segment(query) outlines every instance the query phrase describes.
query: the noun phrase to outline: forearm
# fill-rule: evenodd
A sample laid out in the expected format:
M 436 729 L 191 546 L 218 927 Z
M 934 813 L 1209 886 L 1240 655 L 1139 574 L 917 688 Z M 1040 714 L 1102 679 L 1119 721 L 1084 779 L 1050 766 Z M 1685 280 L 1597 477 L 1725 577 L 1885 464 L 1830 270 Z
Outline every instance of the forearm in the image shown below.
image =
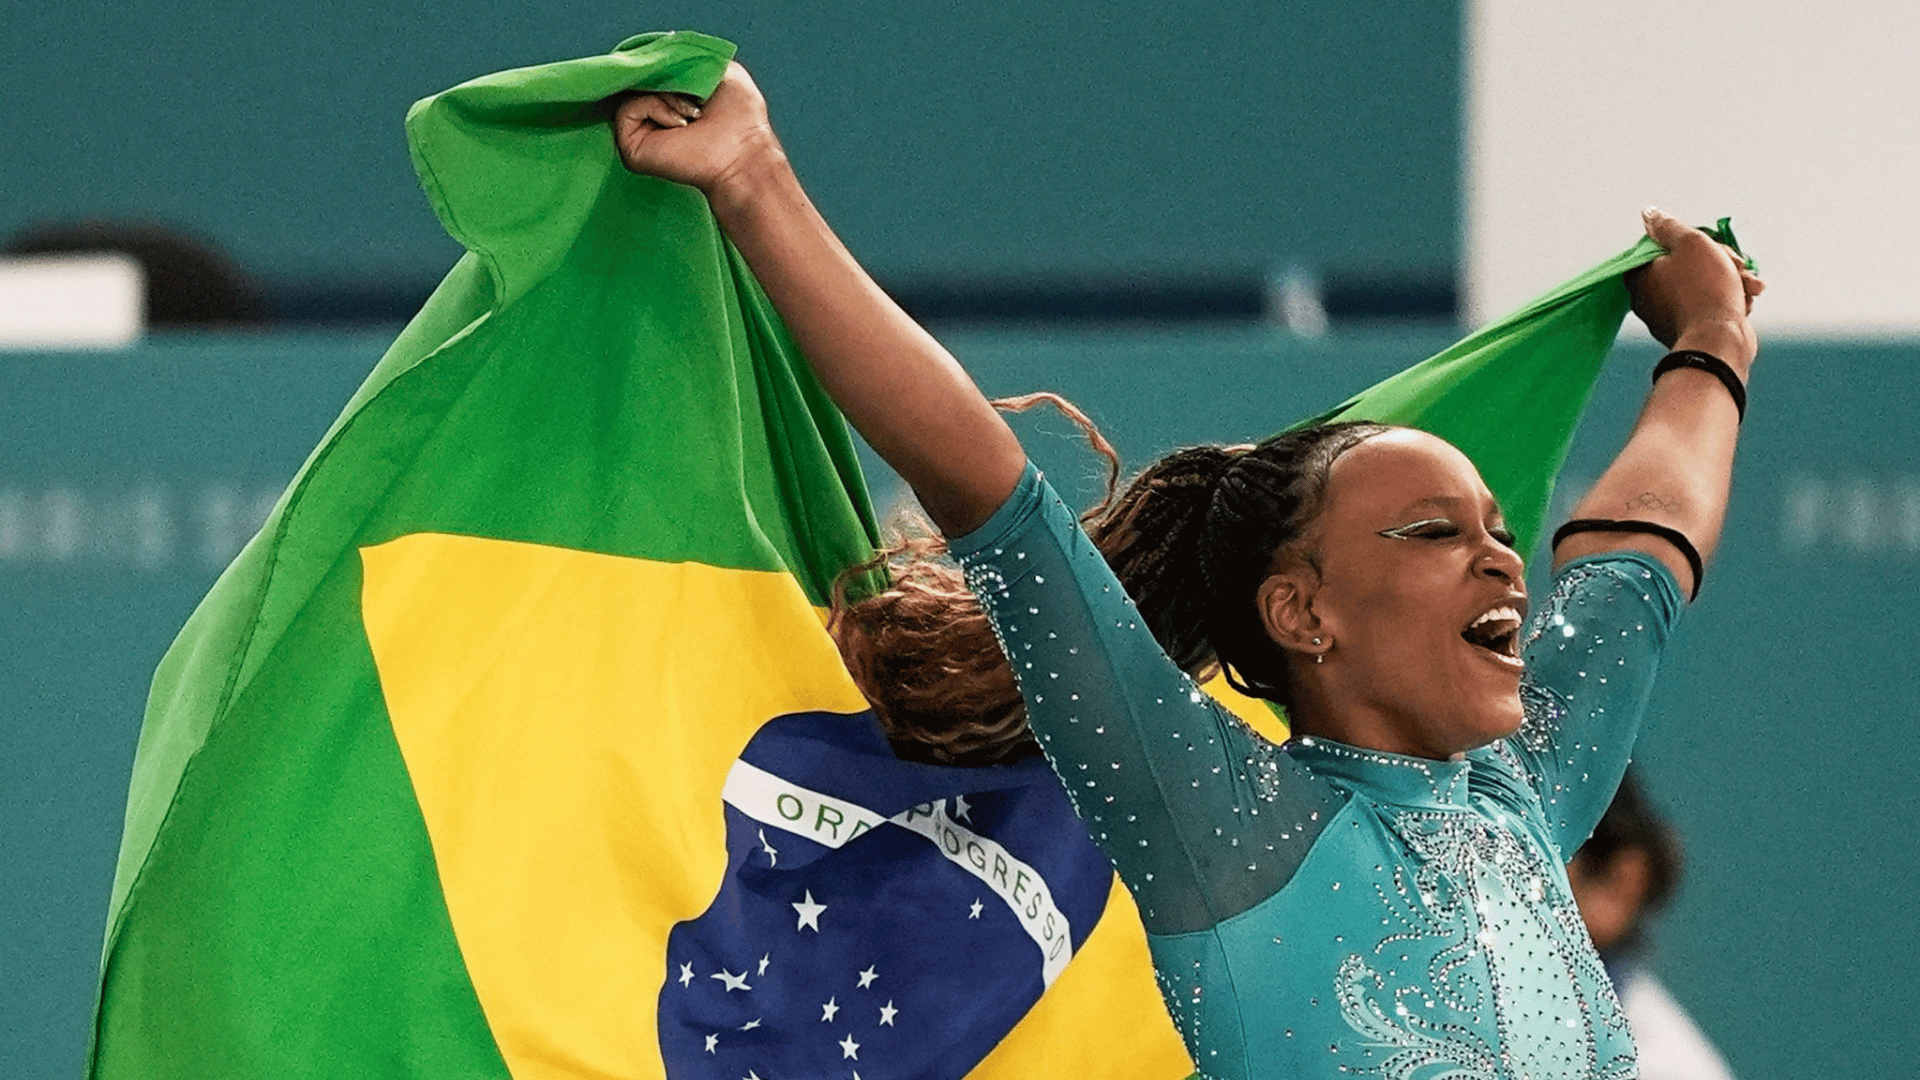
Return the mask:
M 1667 373 L 1654 386 L 1625 448 L 1573 512 L 1576 518 L 1634 519 L 1653 522 L 1677 530 L 1693 542 L 1703 559 L 1711 558 L 1720 534 L 1730 490 L 1733 460 L 1740 424 L 1738 410 L 1720 380 L 1702 370 L 1682 369 Z M 1644 550 L 1662 561 L 1689 590 L 1695 585 L 1692 569 L 1675 545 L 1649 533 L 1591 532 L 1571 535 L 1555 548 L 1555 567 L 1582 556 L 1620 549 Z M 1676 349 L 1697 349 L 1725 360 L 1744 381 L 1758 348 L 1750 326 L 1742 319 L 1713 322 L 1687 331 L 1675 342 Z
M 1026 458 L 1014 435 L 952 355 L 879 288 L 830 229 L 801 187 L 783 153 L 772 147 L 713 187 L 708 196 L 719 223 L 755 273 L 824 386 L 852 424 L 913 489 L 930 517 L 949 536 L 977 528 L 1004 502 L 1021 475 Z

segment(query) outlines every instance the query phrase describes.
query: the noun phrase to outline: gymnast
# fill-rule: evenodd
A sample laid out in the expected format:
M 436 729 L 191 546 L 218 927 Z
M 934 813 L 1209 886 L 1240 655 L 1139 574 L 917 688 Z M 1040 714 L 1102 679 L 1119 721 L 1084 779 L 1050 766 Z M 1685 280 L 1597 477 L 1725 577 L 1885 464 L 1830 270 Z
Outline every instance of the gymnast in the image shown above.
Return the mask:
M 634 95 L 616 109 L 613 137 L 629 169 L 699 188 L 847 418 L 912 487 L 978 601 L 939 585 L 940 570 L 915 569 L 850 613 L 849 663 L 885 715 L 881 670 L 953 713 L 928 736 L 958 761 L 989 760 L 1035 737 L 1141 910 L 1164 999 L 1203 1077 L 1589 1078 L 1635 1076 L 1635 1051 L 1620 1008 L 1570 895 L 1563 863 L 1595 827 L 1624 771 L 1660 654 L 1719 537 L 1756 339 L 1747 317 L 1762 285 L 1732 252 L 1671 217 L 1649 209 L 1644 228 L 1668 251 L 1630 280 L 1635 309 L 1669 352 L 1628 443 L 1556 536 L 1552 591 L 1533 604 L 1495 498 L 1462 452 L 1425 432 L 1368 424 L 1320 425 L 1247 446 L 1186 448 L 1151 466 L 1083 526 L 1029 462 L 1011 430 L 954 359 L 877 287 L 831 232 L 797 182 L 750 76 L 736 64 L 704 106 L 675 95 Z M 1210 699 L 1194 681 L 1213 672 L 1287 710 L 1294 738 L 1274 746 Z M 886 620 L 912 612 L 918 628 L 890 635 Z

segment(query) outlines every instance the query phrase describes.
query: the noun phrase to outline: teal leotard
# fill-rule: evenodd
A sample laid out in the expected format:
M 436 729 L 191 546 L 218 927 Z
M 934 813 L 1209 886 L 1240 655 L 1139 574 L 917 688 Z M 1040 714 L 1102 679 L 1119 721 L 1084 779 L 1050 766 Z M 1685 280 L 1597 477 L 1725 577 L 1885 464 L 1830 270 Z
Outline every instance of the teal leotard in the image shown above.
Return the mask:
M 1673 576 L 1655 560 L 1631 553 L 1579 560 L 1564 568 L 1528 626 L 1523 729 L 1452 762 L 1409 758 L 1307 737 L 1274 746 L 1215 703 L 1166 657 L 1068 508 L 1030 465 L 1016 491 L 987 524 L 952 545 L 1019 678 L 1033 728 L 1086 824 L 1138 901 L 1166 1003 L 1202 1076 L 1226 1079 L 1375 1076 L 1400 1080 L 1634 1077 L 1634 1052 L 1619 1005 L 1570 896 L 1563 863 L 1597 823 L 1621 777 L 1664 642 L 1682 604 Z

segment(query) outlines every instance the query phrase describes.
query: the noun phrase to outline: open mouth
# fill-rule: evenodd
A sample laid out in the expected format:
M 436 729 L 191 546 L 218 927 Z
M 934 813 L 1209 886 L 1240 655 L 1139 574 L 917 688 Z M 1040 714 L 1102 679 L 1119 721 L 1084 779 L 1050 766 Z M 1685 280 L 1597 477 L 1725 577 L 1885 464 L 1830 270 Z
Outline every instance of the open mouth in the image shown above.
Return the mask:
M 1513 603 L 1503 603 L 1482 613 L 1462 631 L 1460 636 L 1468 643 L 1490 654 L 1495 659 L 1506 665 L 1517 669 L 1524 666 L 1520 658 L 1520 632 L 1523 620 L 1522 610 Z

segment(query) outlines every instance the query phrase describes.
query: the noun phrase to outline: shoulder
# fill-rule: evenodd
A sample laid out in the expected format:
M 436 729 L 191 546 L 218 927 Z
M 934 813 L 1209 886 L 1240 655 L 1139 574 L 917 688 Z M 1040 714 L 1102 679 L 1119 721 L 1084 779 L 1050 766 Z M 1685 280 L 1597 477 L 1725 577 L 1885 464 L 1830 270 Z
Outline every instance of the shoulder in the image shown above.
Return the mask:
M 1573 560 L 1557 571 L 1549 591 L 1536 606 L 1522 647 L 1530 666 L 1559 654 L 1590 651 L 1621 640 L 1649 637 L 1656 648 L 1663 646 L 1684 607 L 1683 594 L 1671 571 L 1655 558 L 1637 551 L 1615 551 Z

